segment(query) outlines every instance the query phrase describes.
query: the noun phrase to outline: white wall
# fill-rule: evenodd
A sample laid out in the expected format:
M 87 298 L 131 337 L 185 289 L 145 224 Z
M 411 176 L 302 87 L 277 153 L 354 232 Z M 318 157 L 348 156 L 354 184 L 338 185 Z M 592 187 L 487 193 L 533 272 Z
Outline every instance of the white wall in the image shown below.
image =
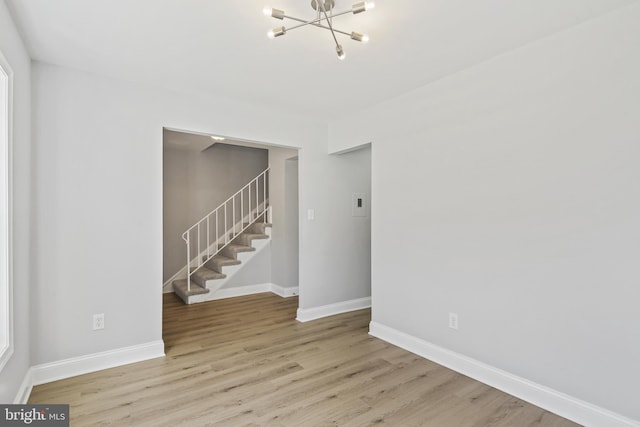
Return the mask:
M 185 129 L 204 133 L 230 135 L 238 138 L 300 148 L 300 192 L 306 196 L 305 204 L 317 207 L 342 205 L 342 194 L 334 190 L 348 183 L 353 173 L 347 166 L 348 162 L 331 158 L 326 151 L 326 124 L 258 108 L 226 99 L 195 98 L 36 62 L 33 66 L 35 183 L 38 189 L 35 199 L 34 213 L 37 230 L 34 249 L 33 363 L 38 364 L 161 339 L 162 227 L 162 128 Z M 311 257 L 301 267 L 301 289 L 310 289 L 303 301 L 308 308 L 368 293 L 361 284 L 363 276 L 352 282 L 353 270 L 366 268 L 351 247 L 333 244 L 343 239 L 355 242 L 362 238 L 359 230 L 347 228 L 326 216 L 311 228 L 301 226 L 301 253 L 331 252 L 331 257 L 353 266 L 342 272 L 340 268 L 327 269 L 323 258 Z M 97 333 L 91 330 L 92 313 L 105 313 L 106 329 Z M 105 264 L 118 265 L 118 269 L 105 268 Z
M 495 58 L 330 126 L 331 151 L 373 141 L 373 321 L 639 421 L 638 392 L 640 349 L 640 297 L 638 259 L 640 252 L 640 167 L 640 3 L 631 6 Z M 449 311 L 459 314 L 459 332 L 447 327 Z
M 30 78 L 31 68 L 30 59 L 9 14 L 3 0 L 0 3 L 0 50 L 10 65 L 14 74 L 13 103 L 13 235 L 14 323 L 14 354 L 0 373 L 0 403 L 12 403 L 30 365 L 30 289 L 31 283 L 29 257 L 31 242 L 30 222 L 31 216 L 30 209 L 32 193 L 31 188 L 31 136 Z
M 327 145 L 306 148 L 300 151 L 300 228 L 301 232 L 300 245 L 300 283 L 306 285 L 300 289 L 300 308 L 305 309 L 368 297 L 371 295 L 371 216 L 353 218 L 351 204 L 353 193 L 364 193 L 371 194 L 371 151 L 369 147 L 339 155 L 323 156 Z M 309 220 L 307 215 L 309 208 L 315 211 L 315 220 Z M 312 162 L 308 162 L 307 158 L 317 158 Z
M 163 153 L 163 272 L 163 283 L 186 265 L 186 246 L 181 236 L 190 227 L 234 194 L 268 167 L 268 150 L 218 143 L 203 151 L 174 144 L 169 144 L 165 141 Z
M 227 289 L 272 283 L 272 251 L 269 245 L 259 252 L 254 254 L 248 261 L 244 262 L 242 268 L 237 271 L 234 275 L 229 278 L 222 289 Z

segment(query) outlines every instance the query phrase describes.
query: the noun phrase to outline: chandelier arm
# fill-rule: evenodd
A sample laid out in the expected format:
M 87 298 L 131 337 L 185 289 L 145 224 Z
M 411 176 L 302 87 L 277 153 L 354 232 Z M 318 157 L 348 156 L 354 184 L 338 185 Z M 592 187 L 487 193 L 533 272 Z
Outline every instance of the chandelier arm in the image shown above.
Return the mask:
M 351 33 L 347 32 L 334 28 L 333 29 L 334 32 L 349 36 L 351 36 Z M 330 28 L 321 24 L 317 23 L 313 24 L 310 25 L 316 26 L 316 27 L 325 29 L 330 30 Z
M 327 19 L 327 23 L 330 23 L 332 27 L 333 23 L 333 8 L 330 8 L 329 13 L 330 18 Z
M 286 31 L 289 32 L 292 30 L 303 27 L 303 26 L 310 25 L 320 28 L 328 30 L 330 30 L 330 28 L 321 24 L 317 23 L 308 23 L 306 22 L 303 24 L 290 27 L 287 28 Z M 344 35 L 351 36 L 351 33 L 347 32 L 334 28 L 333 27 L 333 31 Z
M 292 30 L 296 29 L 309 25 L 316 25 L 308 22 L 304 22 L 304 23 L 297 25 L 289 27 L 286 28 L 287 33 L 288 32 Z
M 312 24 L 314 24 L 325 20 L 328 18 L 322 17 L 308 21 L 298 18 L 287 15 L 284 15 L 284 18 L 290 19 L 299 22 L 303 23 L 302 25 L 298 25 L 288 28 L 287 27 L 287 31 L 307 25 Z M 351 13 L 351 9 L 343 12 L 333 15 L 333 17 L 340 16 L 346 14 Z
M 336 37 L 331 21 L 330 21 L 323 3 L 321 0 L 319 3 L 318 1 L 318 5 L 320 5 L 322 9 L 322 11 L 326 19 L 329 29 L 336 44 L 336 48 L 340 48 L 340 46 Z

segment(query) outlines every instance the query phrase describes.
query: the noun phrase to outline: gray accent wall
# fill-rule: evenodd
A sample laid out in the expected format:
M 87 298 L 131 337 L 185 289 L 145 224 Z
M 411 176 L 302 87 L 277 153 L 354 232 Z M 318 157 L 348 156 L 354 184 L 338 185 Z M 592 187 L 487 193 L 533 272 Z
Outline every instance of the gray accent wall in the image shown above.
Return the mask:
M 285 160 L 285 177 L 284 181 L 285 197 L 285 223 L 284 225 L 289 244 L 285 247 L 285 253 L 283 257 L 287 262 L 287 267 L 284 274 L 274 277 L 274 282 L 284 287 L 299 286 L 299 197 L 298 193 L 299 189 L 298 180 L 299 169 L 297 156 L 294 158 L 289 158 Z
M 298 287 L 298 204 L 297 184 L 298 178 L 297 169 L 292 169 L 290 164 L 297 155 L 297 150 L 274 147 L 269 149 L 269 161 L 272 168 L 271 179 L 271 189 L 273 216 L 273 223 L 271 247 L 272 260 L 271 274 L 272 272 L 271 282 L 282 287 Z
M 225 285 L 225 289 L 251 285 L 258 285 L 272 283 L 282 287 L 298 287 L 298 241 L 299 237 L 297 216 L 298 212 L 298 196 L 297 191 L 298 171 L 288 168 L 291 159 L 297 157 L 297 150 L 288 148 L 269 146 L 264 146 L 268 153 L 268 159 L 270 170 L 269 198 L 272 209 L 272 220 L 271 239 L 269 245 L 244 265 Z

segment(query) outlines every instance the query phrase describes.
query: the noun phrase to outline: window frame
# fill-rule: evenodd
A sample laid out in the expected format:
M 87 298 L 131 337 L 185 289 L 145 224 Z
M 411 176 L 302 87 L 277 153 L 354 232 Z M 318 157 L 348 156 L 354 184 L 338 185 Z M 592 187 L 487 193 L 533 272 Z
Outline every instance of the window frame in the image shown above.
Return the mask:
M 13 278 L 13 165 L 12 159 L 13 155 L 13 71 L 5 57 L 0 50 L 0 98 L 0 123 L 5 125 L 0 127 L 0 171 L 3 175 L 0 181 L 0 208 L 4 211 L 0 218 L 0 243 L 5 249 L 1 252 L 0 267 L 6 265 L 6 269 L 0 269 L 0 315 L 3 315 L 0 319 L 0 373 L 14 353 Z

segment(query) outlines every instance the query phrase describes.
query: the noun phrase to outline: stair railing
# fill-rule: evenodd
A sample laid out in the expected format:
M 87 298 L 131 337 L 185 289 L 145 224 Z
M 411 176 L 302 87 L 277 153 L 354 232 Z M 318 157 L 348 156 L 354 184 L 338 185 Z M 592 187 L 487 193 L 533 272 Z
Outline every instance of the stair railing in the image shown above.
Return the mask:
M 182 238 L 186 242 L 187 258 L 187 292 L 191 290 L 191 276 L 223 249 L 262 215 L 264 222 L 268 222 L 267 215 L 269 208 L 268 186 L 269 182 L 269 167 L 220 205 L 183 233 Z M 192 252 L 196 255 L 192 260 L 191 256 Z

